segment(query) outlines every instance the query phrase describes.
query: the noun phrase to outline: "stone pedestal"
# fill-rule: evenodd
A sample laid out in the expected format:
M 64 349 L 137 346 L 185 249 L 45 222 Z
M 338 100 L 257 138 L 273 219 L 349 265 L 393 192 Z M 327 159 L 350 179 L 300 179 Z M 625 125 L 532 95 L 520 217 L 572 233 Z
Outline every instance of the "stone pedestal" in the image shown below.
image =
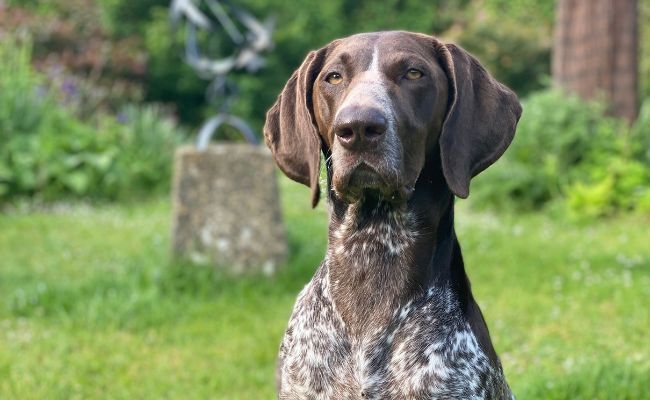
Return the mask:
M 181 147 L 176 151 L 172 194 L 173 200 L 172 248 L 175 256 L 203 264 L 212 264 L 235 273 L 260 272 L 270 275 L 285 261 L 287 249 L 277 187 L 275 163 L 268 148 L 236 143 L 221 143 L 211 145 L 201 151 L 192 146 Z

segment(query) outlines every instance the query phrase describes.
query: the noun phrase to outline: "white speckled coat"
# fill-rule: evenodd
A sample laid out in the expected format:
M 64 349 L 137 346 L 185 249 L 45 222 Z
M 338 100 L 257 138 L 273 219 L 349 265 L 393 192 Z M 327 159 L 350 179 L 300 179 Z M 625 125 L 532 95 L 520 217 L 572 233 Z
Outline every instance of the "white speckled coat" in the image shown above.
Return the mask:
M 493 365 L 481 348 L 450 287 L 431 287 L 407 303 L 393 310 L 387 323 L 356 338 L 351 338 L 332 300 L 328 270 L 330 261 L 328 256 L 314 276 L 299 295 L 280 350 L 281 370 L 280 399 L 509 399 L 511 395 L 499 364 Z M 373 255 L 382 254 L 382 246 L 391 247 L 390 241 L 383 241 L 380 234 L 368 243 L 377 251 L 363 252 L 366 256 L 347 254 L 348 258 L 372 265 L 375 261 Z M 393 261 L 401 262 L 399 254 Z

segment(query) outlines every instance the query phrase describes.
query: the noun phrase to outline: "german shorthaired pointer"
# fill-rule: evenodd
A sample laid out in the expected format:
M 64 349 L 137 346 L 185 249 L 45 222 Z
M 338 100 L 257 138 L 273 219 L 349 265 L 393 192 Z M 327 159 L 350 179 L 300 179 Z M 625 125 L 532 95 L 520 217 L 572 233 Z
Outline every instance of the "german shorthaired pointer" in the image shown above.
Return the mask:
M 504 399 L 512 397 L 479 307 L 473 298 L 454 229 L 454 196 L 468 197 L 470 179 L 498 160 L 511 141 L 522 109 L 514 93 L 491 77 L 477 60 L 460 48 L 425 35 L 405 32 L 382 32 L 356 35 L 336 41 L 310 54 L 289 81 L 268 113 L 264 129 L 265 139 L 281 169 L 292 179 L 311 187 L 313 206 L 319 201 L 320 152 L 325 158 L 330 216 L 328 247 L 324 261 L 298 298 L 281 345 L 277 375 L 280 399 Z

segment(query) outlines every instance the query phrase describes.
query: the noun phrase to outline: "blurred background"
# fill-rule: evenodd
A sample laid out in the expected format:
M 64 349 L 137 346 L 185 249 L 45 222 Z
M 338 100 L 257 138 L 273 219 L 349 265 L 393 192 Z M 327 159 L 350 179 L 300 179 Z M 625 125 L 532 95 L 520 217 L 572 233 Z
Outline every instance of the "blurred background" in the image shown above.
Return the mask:
M 509 202 L 535 209 L 560 196 L 591 214 L 608 214 L 622 208 L 650 208 L 650 195 L 637 187 L 648 184 L 649 143 L 650 51 L 650 6 L 647 0 L 602 3 L 539 1 L 461 0 L 365 2 L 359 1 L 300 2 L 250 0 L 239 4 L 260 19 L 271 15 L 276 20 L 275 49 L 266 55 L 266 66 L 254 74 L 236 70 L 230 77 L 239 85 L 239 95 L 230 111 L 248 121 L 259 134 L 266 110 L 309 50 L 323 46 L 333 39 L 358 32 L 386 29 L 405 29 L 429 33 L 457 43 L 475 55 L 495 77 L 515 90 L 527 105 L 513 149 L 505 162 L 516 165 L 487 174 L 485 178 L 500 184 L 477 187 L 484 204 Z M 0 159 L 0 203 L 23 197 L 47 201 L 60 198 L 125 199 L 169 190 L 172 149 L 180 142 L 192 138 L 202 122 L 217 111 L 206 99 L 207 80 L 201 79 L 184 61 L 184 29 L 171 30 L 168 1 L 76 0 L 54 2 L 34 0 L 3 0 L 0 4 L 0 85 L 0 139 L 4 143 Z M 212 49 L 224 56 L 232 46 L 223 32 L 209 33 Z M 556 89 L 563 88 L 593 102 L 585 102 Z M 626 60 L 626 70 L 619 68 L 614 60 Z
M 170 188 L 174 151 L 181 144 L 194 141 L 199 126 L 217 111 L 206 99 L 207 80 L 202 79 L 183 61 L 184 31 L 171 29 L 168 0 L 0 0 L 0 398 L 274 398 L 274 357 L 295 297 L 322 258 L 327 236 L 325 208 L 310 211 L 308 190 L 280 177 L 281 198 L 291 256 L 275 278 L 252 276 L 236 278 L 210 268 L 198 268 L 169 260 Z M 465 250 L 470 275 L 513 389 L 523 399 L 649 399 L 650 350 L 647 341 L 650 316 L 646 305 L 650 289 L 650 0 L 451 0 L 321 1 L 249 0 L 236 3 L 259 18 L 275 17 L 274 49 L 266 54 L 266 66 L 254 74 L 234 72 L 240 95 L 231 110 L 260 133 L 265 113 L 309 50 L 321 47 L 336 38 L 363 31 L 401 29 L 427 33 L 458 44 L 475 55 L 496 78 L 516 91 L 525 106 L 515 140 L 502 159 L 473 182 L 471 199 L 459 202 L 458 231 Z M 230 45 L 216 36 L 215 49 L 227 53 Z

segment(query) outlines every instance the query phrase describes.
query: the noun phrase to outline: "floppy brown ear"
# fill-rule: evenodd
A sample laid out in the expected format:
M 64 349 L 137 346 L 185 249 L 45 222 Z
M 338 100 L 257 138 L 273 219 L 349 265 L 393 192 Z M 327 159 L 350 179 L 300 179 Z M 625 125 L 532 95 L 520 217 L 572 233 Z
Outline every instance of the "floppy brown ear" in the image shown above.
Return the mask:
M 291 76 L 275 103 L 266 114 L 266 121 L 263 129 L 266 144 L 270 149 L 280 169 L 290 178 L 311 188 L 313 208 L 317 205 L 320 195 L 319 183 L 321 142 L 314 118 L 312 99 L 313 84 L 322 66 L 325 55 L 325 48 L 310 52 L 299 68 Z
M 501 156 L 512 141 L 522 109 L 515 93 L 491 77 L 475 58 L 462 49 L 448 43 L 440 49 L 443 66 L 446 70 L 450 84 L 450 99 L 447 113 L 439 140 L 443 172 L 449 188 L 457 197 L 468 198 L 470 180 L 493 163 Z

